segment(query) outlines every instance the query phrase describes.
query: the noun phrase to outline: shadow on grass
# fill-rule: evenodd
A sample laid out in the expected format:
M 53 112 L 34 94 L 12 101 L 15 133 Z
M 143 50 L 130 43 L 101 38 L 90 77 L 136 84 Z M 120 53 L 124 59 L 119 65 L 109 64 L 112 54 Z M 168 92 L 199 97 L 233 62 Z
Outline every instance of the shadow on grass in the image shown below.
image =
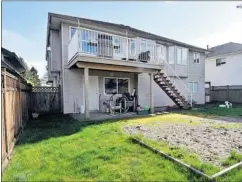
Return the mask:
M 54 137 L 68 136 L 79 132 L 84 128 L 93 125 L 100 125 L 106 123 L 112 123 L 117 122 L 126 121 L 129 119 L 140 117 L 140 116 L 130 118 L 112 119 L 106 119 L 102 121 L 82 121 L 76 120 L 70 116 L 68 115 L 60 114 L 57 114 L 53 115 L 40 115 L 38 119 L 34 119 L 29 122 L 26 127 L 24 131 L 20 137 L 16 145 L 20 145 L 30 143 L 34 143 L 39 142 L 46 139 Z M 142 118 L 146 118 L 151 116 L 145 115 L 147 116 L 142 116 Z

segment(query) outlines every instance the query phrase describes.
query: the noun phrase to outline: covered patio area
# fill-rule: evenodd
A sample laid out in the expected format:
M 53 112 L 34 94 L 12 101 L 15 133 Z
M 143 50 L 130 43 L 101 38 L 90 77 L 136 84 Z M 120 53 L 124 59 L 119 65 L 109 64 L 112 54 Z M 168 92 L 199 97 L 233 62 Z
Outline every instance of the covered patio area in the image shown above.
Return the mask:
M 148 94 L 150 111 L 152 113 L 154 112 L 153 75 L 156 72 L 161 69 L 161 66 L 151 66 L 143 67 L 145 66 L 139 67 L 135 64 L 131 65 L 129 64 L 125 65 L 109 64 L 105 64 L 105 58 L 98 63 L 96 59 L 101 59 L 99 58 L 93 58 L 94 61 L 87 61 L 83 58 L 77 57 L 75 64 L 69 65 L 69 71 L 75 70 L 75 71 L 79 70 L 82 74 L 83 99 L 81 107 L 82 113 L 71 115 L 77 119 L 94 120 L 98 120 L 116 118 L 120 118 L 128 116 L 134 117 L 137 105 L 139 104 L 139 91 L 138 78 L 139 74 L 149 74 L 149 83 L 143 86 L 149 89 L 149 96 Z M 120 110 L 114 114 L 110 113 L 110 105 L 107 104 L 111 97 L 113 95 L 117 96 L 112 101 L 117 103 L 117 99 L 120 99 L 124 94 L 124 90 L 130 94 L 135 90 L 137 97 L 132 107 L 132 110 L 128 110 L 124 112 Z M 114 88 L 107 87 L 111 82 L 114 83 Z M 98 103 L 98 107 L 94 107 L 93 103 Z M 106 103 L 107 107 L 103 107 Z M 107 61 L 110 63 L 110 60 Z M 117 86 L 115 87 L 116 82 Z M 112 93 L 116 92 L 116 94 Z

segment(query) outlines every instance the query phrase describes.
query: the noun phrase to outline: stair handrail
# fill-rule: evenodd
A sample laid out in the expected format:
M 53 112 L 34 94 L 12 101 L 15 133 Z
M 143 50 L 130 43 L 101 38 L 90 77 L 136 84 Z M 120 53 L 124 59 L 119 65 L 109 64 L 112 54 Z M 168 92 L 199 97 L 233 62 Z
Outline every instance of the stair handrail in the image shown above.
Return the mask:
M 191 103 L 190 101 L 191 108 L 192 106 L 192 101 L 193 97 L 192 99 L 192 93 L 188 87 L 186 85 L 180 78 L 176 72 L 175 71 L 166 60 L 167 59 L 163 59 L 166 65 L 168 65 L 168 66 L 172 71 L 174 73 L 174 77 L 175 75 L 182 83 L 185 88 L 188 92 L 189 95 L 190 93 L 191 99 Z M 175 81 L 171 80 L 174 84 L 174 86 L 175 84 L 176 86 Z M 188 97 L 187 99 L 186 97 L 187 101 L 189 101 Z M 165 72 L 165 69 L 164 70 Z

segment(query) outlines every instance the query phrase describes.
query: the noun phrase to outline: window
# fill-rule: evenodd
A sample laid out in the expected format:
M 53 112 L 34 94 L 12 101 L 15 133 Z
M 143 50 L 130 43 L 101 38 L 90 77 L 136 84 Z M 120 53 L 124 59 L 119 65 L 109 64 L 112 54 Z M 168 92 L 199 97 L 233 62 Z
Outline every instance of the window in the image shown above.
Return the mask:
M 225 58 L 218 58 L 220 59 L 216 59 L 216 66 L 220 66 L 224 64 L 226 64 L 226 62 Z
M 146 40 L 141 40 L 140 45 L 140 51 L 141 53 L 139 55 L 139 59 L 145 61 L 153 60 L 154 58 L 154 52 L 155 46 L 154 42 Z
M 184 48 L 182 48 L 182 63 L 183 65 L 187 65 L 188 53 L 188 49 Z
M 199 92 L 199 86 L 198 82 L 189 82 L 188 85 L 189 90 L 193 92 L 194 93 Z
M 106 94 L 110 94 L 117 93 L 117 79 L 113 78 L 105 78 L 105 92 Z
M 135 55 L 136 51 L 135 40 L 130 40 L 130 55 Z
M 182 49 L 181 48 L 177 48 L 177 64 L 182 64 Z
M 115 93 L 122 94 L 128 92 L 129 92 L 129 79 L 127 78 L 104 78 L 105 86 L 105 94 L 110 94 Z
M 141 40 L 141 45 L 140 46 L 141 52 L 145 52 L 146 50 L 146 40 Z
M 114 51 L 116 54 L 120 54 L 121 52 L 121 38 L 117 37 L 114 37 Z
M 74 35 L 76 31 L 76 28 L 72 27 L 70 29 L 70 41 Z
M 187 54 L 188 50 L 185 48 L 179 48 L 178 46 L 177 51 L 177 64 L 187 65 L 187 56 L 188 58 Z
M 195 64 L 200 64 L 200 54 L 198 53 L 193 53 L 193 60 Z
M 129 79 L 118 79 L 118 93 L 121 94 L 126 93 L 130 90 L 128 89 L 129 87 Z
M 83 31 L 82 29 L 80 38 L 81 40 L 81 48 L 82 52 L 86 53 L 95 54 L 97 53 L 97 33 L 92 31 L 84 30 Z
M 174 64 L 174 60 L 175 52 L 174 54 L 175 48 L 174 46 L 170 47 L 169 48 L 169 64 Z

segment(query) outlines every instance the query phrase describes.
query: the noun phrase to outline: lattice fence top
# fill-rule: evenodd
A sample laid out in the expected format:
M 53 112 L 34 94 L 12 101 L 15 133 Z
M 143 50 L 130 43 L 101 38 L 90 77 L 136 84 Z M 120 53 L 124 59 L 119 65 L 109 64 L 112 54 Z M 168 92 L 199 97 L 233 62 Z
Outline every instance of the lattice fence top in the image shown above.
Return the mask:
M 226 89 L 231 90 L 242 90 L 242 85 L 231 85 L 229 86 L 213 86 L 212 89 L 215 90 L 228 90 Z
M 59 92 L 59 87 L 32 87 L 32 92 L 38 92 L 42 93 L 47 92 L 53 92 L 54 93 Z

